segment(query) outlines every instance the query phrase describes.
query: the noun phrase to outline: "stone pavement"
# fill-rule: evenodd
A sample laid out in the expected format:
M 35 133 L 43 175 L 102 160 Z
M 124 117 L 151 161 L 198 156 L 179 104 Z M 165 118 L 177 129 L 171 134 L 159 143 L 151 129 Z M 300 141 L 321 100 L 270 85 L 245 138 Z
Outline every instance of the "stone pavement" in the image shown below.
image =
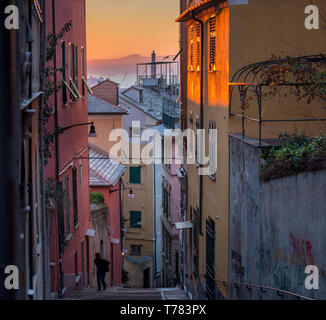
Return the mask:
M 182 289 L 178 288 L 172 288 L 132 289 L 112 287 L 100 292 L 93 288 L 85 289 L 77 291 L 69 297 L 66 297 L 62 300 L 132 300 L 171 300 L 188 300 L 187 296 Z

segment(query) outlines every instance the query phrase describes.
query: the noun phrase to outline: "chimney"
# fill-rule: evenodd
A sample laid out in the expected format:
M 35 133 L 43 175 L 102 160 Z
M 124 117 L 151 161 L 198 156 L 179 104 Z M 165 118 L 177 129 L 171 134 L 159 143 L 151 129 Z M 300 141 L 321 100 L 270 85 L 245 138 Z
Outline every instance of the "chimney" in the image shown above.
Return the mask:
M 156 66 L 154 63 L 151 68 L 151 77 L 152 79 L 156 79 Z M 152 56 L 152 61 L 150 62 L 155 63 L 156 63 L 156 54 L 154 50 L 153 49 Z

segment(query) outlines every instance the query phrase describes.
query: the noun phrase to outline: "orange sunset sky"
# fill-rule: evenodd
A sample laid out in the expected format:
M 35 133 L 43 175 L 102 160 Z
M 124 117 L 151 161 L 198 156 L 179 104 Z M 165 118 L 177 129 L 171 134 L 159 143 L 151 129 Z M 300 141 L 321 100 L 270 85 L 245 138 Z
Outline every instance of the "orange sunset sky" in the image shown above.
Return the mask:
M 133 54 L 139 54 L 145 56 L 149 56 L 153 49 L 160 55 L 178 54 L 178 24 L 175 20 L 179 12 L 179 0 L 87 0 L 87 49 L 88 60 L 117 58 Z

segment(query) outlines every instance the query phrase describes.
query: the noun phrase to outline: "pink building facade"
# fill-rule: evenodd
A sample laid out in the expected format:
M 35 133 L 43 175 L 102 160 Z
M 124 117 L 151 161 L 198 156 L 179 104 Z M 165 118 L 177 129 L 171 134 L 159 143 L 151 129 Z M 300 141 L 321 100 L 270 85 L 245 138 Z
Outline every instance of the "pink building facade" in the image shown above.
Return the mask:
M 123 225 L 122 207 L 121 198 L 121 178 L 125 172 L 126 168 L 118 163 L 111 161 L 108 154 L 103 150 L 91 144 L 90 149 L 90 193 L 101 193 L 104 197 L 104 202 L 107 208 L 107 217 L 103 218 L 106 214 L 102 214 L 92 218 L 94 227 L 96 233 L 93 245 L 94 251 L 99 252 L 103 258 L 110 262 L 110 270 L 106 277 L 106 282 L 108 286 L 122 286 L 122 270 L 123 266 L 122 247 L 122 234 L 121 230 Z M 101 223 L 93 222 L 95 220 L 103 221 Z M 96 273 L 93 267 L 93 274 L 95 278 Z M 93 283 L 96 283 L 96 279 L 93 278 Z
M 88 134 L 89 130 L 88 121 L 87 95 L 86 44 L 86 9 L 84 0 L 72 0 L 68 1 L 60 0 L 50 1 L 46 1 L 47 33 L 59 35 L 55 54 L 48 62 L 48 67 L 57 69 L 51 79 L 56 81 L 60 89 L 49 97 L 48 106 L 51 115 L 48 120 L 46 130 L 48 134 L 56 132 L 61 127 L 60 134 L 52 136 L 54 141 L 50 148 L 51 156 L 45 169 L 46 178 L 51 178 L 54 182 L 54 189 L 64 194 L 49 210 L 50 228 L 50 246 L 51 290 L 53 296 L 61 296 L 77 288 L 86 287 L 90 284 L 90 272 L 92 262 L 90 248 L 90 229 L 89 175 L 88 152 Z M 71 21 L 72 26 L 60 35 L 63 29 Z M 52 44 L 48 43 L 48 47 Z

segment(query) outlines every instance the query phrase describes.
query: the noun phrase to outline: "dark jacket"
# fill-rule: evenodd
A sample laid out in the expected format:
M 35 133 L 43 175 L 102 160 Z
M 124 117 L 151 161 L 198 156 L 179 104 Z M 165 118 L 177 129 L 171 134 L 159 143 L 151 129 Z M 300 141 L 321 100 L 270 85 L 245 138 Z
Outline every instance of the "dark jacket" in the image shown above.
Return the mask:
M 110 264 L 109 262 L 105 260 L 100 258 L 96 258 L 94 261 L 94 262 L 97 267 L 97 274 L 102 274 L 108 272 L 109 264 Z
M 100 258 L 96 258 L 94 261 L 95 264 L 97 268 L 97 274 L 101 274 L 105 273 L 105 267 L 103 261 L 104 260 Z

